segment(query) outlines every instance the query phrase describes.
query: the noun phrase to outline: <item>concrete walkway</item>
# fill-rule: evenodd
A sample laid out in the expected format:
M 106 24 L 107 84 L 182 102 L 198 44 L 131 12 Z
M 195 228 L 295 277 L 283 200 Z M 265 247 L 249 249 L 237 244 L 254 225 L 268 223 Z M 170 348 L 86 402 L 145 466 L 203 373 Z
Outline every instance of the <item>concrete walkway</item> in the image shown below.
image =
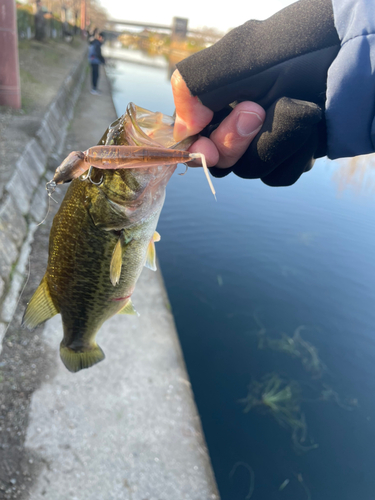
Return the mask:
M 47 322 L 41 337 L 47 345 L 52 368 L 46 375 L 43 384 L 33 393 L 25 446 L 39 464 L 38 474 L 28 492 L 31 500 L 178 500 L 189 499 L 202 500 L 219 498 L 195 405 L 161 275 L 145 269 L 137 285 L 133 302 L 142 316 L 116 316 L 103 325 L 98 335 L 98 340 L 106 355 L 106 360 L 91 368 L 73 375 L 64 368 L 58 353 L 62 332 L 60 315 Z M 103 92 L 100 97 L 89 94 L 89 81 L 85 85 L 67 138 L 66 155 L 72 150 L 83 150 L 97 143 L 108 124 L 116 118 L 107 79 L 102 76 L 99 85 Z

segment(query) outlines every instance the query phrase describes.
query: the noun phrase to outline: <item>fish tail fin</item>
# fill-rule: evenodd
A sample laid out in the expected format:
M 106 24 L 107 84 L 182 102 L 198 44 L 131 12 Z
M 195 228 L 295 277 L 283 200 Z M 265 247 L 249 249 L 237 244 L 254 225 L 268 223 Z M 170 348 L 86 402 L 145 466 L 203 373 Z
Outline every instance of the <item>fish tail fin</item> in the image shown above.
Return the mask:
M 64 346 L 60 345 L 60 355 L 61 359 L 66 367 L 70 372 L 77 372 L 82 369 L 89 368 L 95 364 L 101 362 L 105 357 L 105 355 L 101 348 L 96 344 L 86 348 L 80 351 L 76 351 L 69 347 Z

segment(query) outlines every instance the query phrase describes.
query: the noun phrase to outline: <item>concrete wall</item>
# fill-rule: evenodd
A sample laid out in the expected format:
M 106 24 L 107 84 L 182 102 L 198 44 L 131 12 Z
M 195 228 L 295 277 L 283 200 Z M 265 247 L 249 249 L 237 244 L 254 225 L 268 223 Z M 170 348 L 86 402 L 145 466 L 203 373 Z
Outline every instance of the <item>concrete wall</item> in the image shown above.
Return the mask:
M 28 266 L 28 256 L 30 252 L 30 247 L 37 224 L 43 219 L 47 206 L 44 185 L 41 180 L 46 170 L 48 157 L 54 151 L 58 150 L 64 143 L 67 127 L 73 115 L 75 105 L 80 94 L 87 67 L 85 52 L 83 57 L 73 69 L 63 83 L 56 97 L 48 108 L 34 137 L 28 142 L 20 153 L 14 170 L 6 184 L 0 184 L 0 325 L 0 345 L 8 324 L 13 316 L 25 277 Z

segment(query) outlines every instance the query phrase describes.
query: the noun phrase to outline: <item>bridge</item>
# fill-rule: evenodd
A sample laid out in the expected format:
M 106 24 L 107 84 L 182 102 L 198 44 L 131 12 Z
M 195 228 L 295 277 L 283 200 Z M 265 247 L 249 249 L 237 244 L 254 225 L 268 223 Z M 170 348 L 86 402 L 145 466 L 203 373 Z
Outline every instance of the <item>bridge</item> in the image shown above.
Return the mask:
M 123 26 L 141 28 L 155 30 L 172 31 L 172 25 L 166 25 L 146 23 L 130 21 L 122 20 L 108 20 L 106 24 L 110 28 L 111 28 L 115 26 Z
M 166 25 L 151 23 L 122 20 L 108 20 L 106 24 L 107 26 L 105 32 L 114 38 L 124 32 L 130 32 L 125 28 L 139 28 L 166 32 L 184 39 L 188 35 L 201 35 L 205 33 L 200 30 L 192 29 L 188 29 L 188 19 L 184 18 L 174 17 L 171 25 Z M 216 36 L 212 33 L 210 33 L 210 37 L 214 42 L 220 39 L 221 35 Z M 125 29 L 120 31 L 117 27 L 121 27 L 122 25 Z
M 188 18 L 182 18 L 174 17 L 172 21 L 172 25 L 164 25 L 151 23 L 139 22 L 123 20 L 110 20 L 106 23 L 109 27 L 114 26 L 125 26 L 134 28 L 139 28 L 172 32 L 172 34 L 182 37 L 186 37 L 188 30 Z

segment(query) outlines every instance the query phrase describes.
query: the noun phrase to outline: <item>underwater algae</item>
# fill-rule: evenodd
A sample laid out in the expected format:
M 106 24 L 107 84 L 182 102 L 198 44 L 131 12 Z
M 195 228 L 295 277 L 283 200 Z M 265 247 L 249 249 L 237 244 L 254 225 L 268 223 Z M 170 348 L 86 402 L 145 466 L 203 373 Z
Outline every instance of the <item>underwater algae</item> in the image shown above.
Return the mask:
M 299 358 L 305 370 L 314 378 L 321 378 L 326 369 L 325 365 L 319 357 L 318 350 L 314 345 L 302 338 L 301 332 L 310 328 L 302 324 L 294 330 L 292 337 L 283 332 L 276 338 L 266 335 L 267 331 L 266 329 L 257 316 L 254 313 L 253 318 L 259 328 L 257 333 L 258 339 L 258 349 L 269 349 L 286 354 L 294 358 Z
M 229 475 L 230 478 L 232 478 L 236 472 L 237 468 L 241 466 L 248 470 L 248 471 L 250 475 L 250 481 L 248 494 L 246 495 L 245 500 L 250 500 L 254 492 L 255 482 L 255 474 L 253 468 L 248 464 L 244 462 L 240 461 L 235 463 Z
M 253 317 L 258 327 L 257 334 L 257 348 L 263 350 L 269 350 L 284 354 L 300 361 L 304 369 L 309 375 L 310 381 L 299 382 L 289 377 L 282 376 L 275 372 L 267 373 L 259 380 L 252 380 L 248 388 L 247 396 L 239 401 L 244 405 L 244 414 L 254 410 L 271 417 L 282 427 L 290 433 L 294 451 L 298 454 L 304 453 L 319 446 L 308 436 L 308 428 L 305 415 L 301 408 L 302 403 L 314 403 L 325 402 L 332 403 L 349 412 L 358 406 L 358 400 L 354 398 L 342 398 L 325 380 L 329 374 L 326 366 L 320 358 L 316 347 L 301 336 L 301 332 L 310 328 L 302 324 L 295 329 L 292 336 L 280 332 L 269 335 L 265 327 L 254 312 Z
M 276 373 L 269 373 L 263 377 L 260 381 L 254 380 L 249 384 L 247 396 L 239 401 L 245 405 L 244 413 L 247 413 L 254 409 L 270 416 L 281 426 L 290 432 L 294 450 L 298 453 L 303 453 L 318 447 L 308 436 L 305 416 L 301 409 L 301 388 L 297 381 L 284 379 Z

